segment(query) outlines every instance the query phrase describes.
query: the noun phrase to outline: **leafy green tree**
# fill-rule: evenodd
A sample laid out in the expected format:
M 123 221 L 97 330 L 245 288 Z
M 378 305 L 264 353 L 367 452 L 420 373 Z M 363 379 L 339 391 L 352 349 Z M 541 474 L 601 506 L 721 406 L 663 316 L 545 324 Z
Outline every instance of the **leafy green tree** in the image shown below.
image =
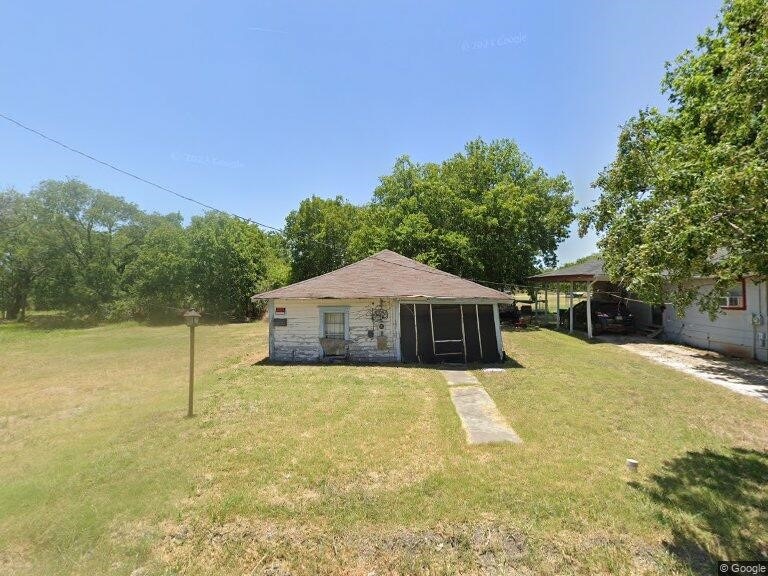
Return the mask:
M 189 239 L 179 217 L 175 220 L 163 218 L 154 220 L 154 225 L 144 238 L 134 258 L 126 265 L 122 279 L 129 309 L 142 317 L 154 319 L 166 319 L 179 317 L 179 309 L 189 307 L 189 285 L 191 262 Z
M 119 296 L 120 277 L 126 262 L 125 251 L 136 242 L 127 232 L 143 214 L 135 205 L 74 179 L 65 181 L 44 181 L 30 193 L 29 198 L 35 212 L 35 221 L 38 231 L 45 234 L 45 243 L 60 256 L 57 261 L 49 270 L 47 297 L 51 304 L 82 315 L 101 317 L 107 305 Z
M 662 87 L 671 102 L 667 112 L 646 108 L 630 119 L 621 130 L 616 159 L 600 173 L 594 185 L 602 191 L 598 202 L 580 215 L 580 231 L 583 235 L 592 226 L 602 235 L 599 245 L 611 277 L 650 302 L 672 302 L 680 309 L 695 301 L 714 315 L 719 307 L 719 298 L 735 280 L 747 275 L 768 277 L 768 197 L 765 186 L 768 181 L 768 3 L 764 0 L 734 0 L 725 2 L 717 27 L 699 36 L 696 50 L 687 50 L 668 66 Z M 700 295 L 690 281 L 698 277 L 715 278 L 714 290 Z
M 268 249 L 265 259 L 267 266 L 267 271 L 263 286 L 266 288 L 272 288 L 285 285 L 291 282 L 291 274 L 290 255 L 287 242 L 284 235 L 275 231 L 270 231 L 265 233 Z M 259 318 L 265 309 L 259 309 L 257 314 Z
M 110 320 L 132 317 L 153 319 L 176 317 L 179 310 L 193 303 L 222 319 L 241 319 L 263 313 L 263 306 L 249 304 L 252 293 L 287 283 L 290 276 L 287 244 L 281 234 L 266 234 L 239 219 L 215 213 L 194 219 L 189 227 L 184 227 L 181 214 L 147 214 L 133 204 L 76 180 L 56 181 L 42 181 L 28 196 L 10 190 L 0 193 L 0 309 L 6 318 L 22 318 L 30 303 L 39 309 L 60 309 L 76 316 Z
M 359 209 L 339 196 L 333 199 L 325 199 L 313 196 L 302 201 L 298 209 L 291 212 L 287 216 L 284 230 L 287 246 L 290 254 L 292 269 L 292 280 L 298 281 L 329 272 L 350 263 L 348 248 L 349 238 L 358 225 Z
M 569 180 L 563 175 L 551 177 L 542 168 L 537 168 L 512 140 L 497 140 L 490 143 L 478 139 L 467 144 L 464 151 L 441 163 L 416 164 L 407 157 L 398 158 L 391 174 L 382 177 L 371 204 L 361 216 L 361 223 L 350 239 L 350 251 L 357 258 L 388 248 L 447 271 L 466 277 L 501 283 L 521 282 L 541 265 L 554 265 L 557 245 L 568 236 L 568 228 L 573 219 L 573 197 Z
M 189 279 L 190 293 L 194 303 L 198 305 L 206 312 L 224 320 L 243 320 L 251 314 L 250 296 L 259 291 L 270 288 L 269 265 L 276 257 L 268 236 L 258 228 L 237 218 L 219 213 L 211 212 L 204 216 L 194 217 L 188 230 L 190 257 Z
M 24 320 L 30 296 L 36 281 L 48 270 L 52 257 L 50 247 L 46 245 L 45 236 L 36 224 L 30 200 L 13 189 L 0 193 L 0 305 L 6 318 Z

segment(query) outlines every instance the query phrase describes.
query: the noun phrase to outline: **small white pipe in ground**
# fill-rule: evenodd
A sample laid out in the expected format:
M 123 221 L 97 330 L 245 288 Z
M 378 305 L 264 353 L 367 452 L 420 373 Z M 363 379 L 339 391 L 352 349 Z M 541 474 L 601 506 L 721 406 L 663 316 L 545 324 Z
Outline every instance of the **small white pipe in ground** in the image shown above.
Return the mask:
M 638 470 L 639 463 L 637 460 L 631 459 L 627 459 L 626 462 L 627 469 L 631 472 L 637 472 Z

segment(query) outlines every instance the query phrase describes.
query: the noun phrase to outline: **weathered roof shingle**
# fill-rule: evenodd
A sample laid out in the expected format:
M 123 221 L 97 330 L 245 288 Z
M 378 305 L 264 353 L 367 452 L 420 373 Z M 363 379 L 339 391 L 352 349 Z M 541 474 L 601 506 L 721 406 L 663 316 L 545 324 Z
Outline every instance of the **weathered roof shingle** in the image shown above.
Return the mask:
M 596 257 L 580 263 L 535 275 L 529 277 L 530 279 L 554 282 L 559 281 L 588 281 L 607 278 L 603 269 L 603 259 Z
M 357 262 L 331 272 L 277 289 L 254 295 L 251 299 L 323 299 L 327 298 L 342 299 L 391 297 L 402 298 L 479 299 L 491 302 L 503 302 L 513 299 L 509 295 L 429 266 L 388 250 L 384 250 Z

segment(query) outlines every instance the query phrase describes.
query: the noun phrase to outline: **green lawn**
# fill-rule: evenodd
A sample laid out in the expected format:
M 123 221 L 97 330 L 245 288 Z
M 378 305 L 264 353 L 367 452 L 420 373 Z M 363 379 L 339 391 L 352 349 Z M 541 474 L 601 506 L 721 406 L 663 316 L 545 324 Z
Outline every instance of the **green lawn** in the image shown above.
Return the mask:
M 468 447 L 439 371 L 418 367 L 274 366 L 262 362 L 266 347 L 265 324 L 199 327 L 197 417 L 186 420 L 186 327 L 144 327 L 132 324 L 74 330 L 41 330 L 3 324 L 0 333 L 0 574 L 38 575 L 271 574 L 673 574 L 711 573 L 711 558 L 755 558 L 768 553 L 768 405 L 661 367 L 609 344 L 592 344 L 548 330 L 505 333 L 506 349 L 514 359 L 504 374 L 477 374 L 524 444 Z M 632 477 L 624 467 L 628 456 L 640 460 L 640 472 Z

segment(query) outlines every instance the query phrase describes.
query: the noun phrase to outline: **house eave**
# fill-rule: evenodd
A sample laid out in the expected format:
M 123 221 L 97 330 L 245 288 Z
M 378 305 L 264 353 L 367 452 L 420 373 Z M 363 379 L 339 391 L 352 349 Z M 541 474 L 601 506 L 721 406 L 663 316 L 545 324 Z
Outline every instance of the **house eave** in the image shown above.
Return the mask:
M 396 300 L 404 302 L 445 302 L 486 303 L 490 304 L 497 303 L 511 303 L 514 297 L 510 296 L 504 298 L 495 298 L 472 296 L 454 296 L 418 295 L 390 295 L 382 294 L 338 296 L 317 295 L 297 296 L 273 296 L 263 297 L 259 294 L 250 297 L 252 302 L 262 301 L 285 300 L 305 301 L 314 300 L 362 300 L 381 299 Z

